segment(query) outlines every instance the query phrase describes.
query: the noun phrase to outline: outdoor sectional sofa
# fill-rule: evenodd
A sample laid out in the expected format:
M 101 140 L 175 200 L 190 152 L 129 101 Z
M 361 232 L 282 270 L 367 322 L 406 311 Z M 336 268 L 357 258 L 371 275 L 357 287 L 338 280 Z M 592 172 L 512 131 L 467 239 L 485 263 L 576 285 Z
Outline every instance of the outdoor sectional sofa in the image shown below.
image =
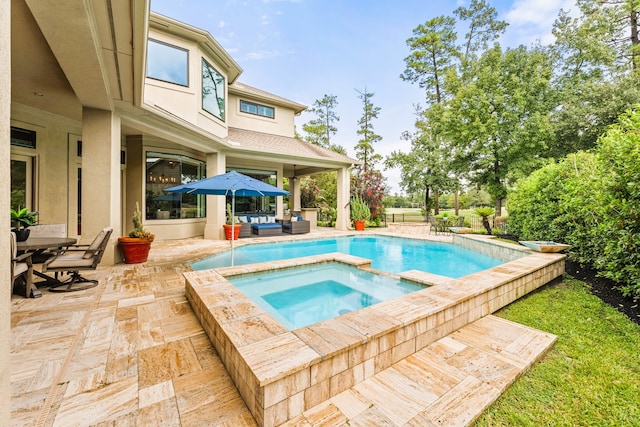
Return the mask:
M 250 237 L 253 235 L 265 236 L 266 235 L 276 235 L 282 233 L 282 225 L 276 221 L 275 216 L 262 214 L 252 214 L 248 215 L 238 215 L 238 222 L 242 225 L 239 238 Z

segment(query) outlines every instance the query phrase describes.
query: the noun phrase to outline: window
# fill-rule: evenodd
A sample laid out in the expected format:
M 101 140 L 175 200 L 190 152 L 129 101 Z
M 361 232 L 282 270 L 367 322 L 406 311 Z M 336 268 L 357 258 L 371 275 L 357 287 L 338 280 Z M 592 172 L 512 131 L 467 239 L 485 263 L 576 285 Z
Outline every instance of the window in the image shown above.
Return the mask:
M 188 50 L 151 39 L 148 40 L 147 61 L 147 77 L 184 86 L 188 86 Z
M 235 201 L 235 208 L 236 214 L 241 213 L 254 213 L 258 212 L 263 213 L 275 213 L 276 207 L 276 196 L 236 196 Z M 231 168 L 226 168 L 227 172 L 234 170 L 238 172 L 274 186 L 277 186 L 276 171 L 251 169 Z M 230 194 L 226 199 L 226 203 L 232 203 L 232 197 Z
M 201 195 L 165 192 L 164 189 L 202 179 L 206 177 L 205 170 L 205 163 L 196 159 L 181 155 L 155 152 L 146 152 L 146 219 L 169 219 L 192 218 L 202 218 L 206 217 L 205 196 Z
M 225 78 L 203 58 L 202 63 L 202 108 L 206 111 L 217 117 L 221 120 L 225 121 Z
M 11 125 L 10 132 L 10 139 L 11 145 L 36 149 L 36 132 L 12 126 Z
M 274 108 L 245 101 L 241 100 L 240 103 L 240 110 L 243 112 L 257 115 L 274 119 Z

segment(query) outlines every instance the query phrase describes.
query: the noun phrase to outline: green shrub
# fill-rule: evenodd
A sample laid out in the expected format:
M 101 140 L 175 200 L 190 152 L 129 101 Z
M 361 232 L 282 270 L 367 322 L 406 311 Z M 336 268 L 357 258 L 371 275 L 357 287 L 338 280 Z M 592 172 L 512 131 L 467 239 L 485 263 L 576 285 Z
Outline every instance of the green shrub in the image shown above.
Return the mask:
M 580 263 L 595 267 L 601 274 L 621 284 L 621 290 L 627 295 L 640 295 L 640 112 L 630 112 L 620 117 L 619 123 L 611 127 L 599 141 L 593 152 L 578 152 L 557 163 L 551 163 L 518 182 L 515 189 L 509 196 L 509 225 L 512 232 L 524 240 L 552 240 L 573 245 L 569 256 Z

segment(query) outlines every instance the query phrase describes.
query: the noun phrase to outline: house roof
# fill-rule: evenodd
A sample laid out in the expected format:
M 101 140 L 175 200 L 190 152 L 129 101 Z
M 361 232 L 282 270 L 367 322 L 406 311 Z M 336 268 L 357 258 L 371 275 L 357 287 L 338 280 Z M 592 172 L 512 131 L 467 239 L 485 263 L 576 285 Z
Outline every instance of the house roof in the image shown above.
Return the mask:
M 270 93 L 237 81 L 230 85 L 229 86 L 229 92 L 239 96 L 243 95 L 266 102 L 286 107 L 294 110 L 295 114 L 299 114 L 307 108 L 307 106 Z
M 296 138 L 264 133 L 229 127 L 228 132 L 227 143 L 236 150 L 251 152 L 267 153 L 278 156 L 278 155 L 292 159 L 296 157 L 319 160 L 324 160 L 333 163 L 340 163 L 350 165 L 359 162 L 349 157 Z

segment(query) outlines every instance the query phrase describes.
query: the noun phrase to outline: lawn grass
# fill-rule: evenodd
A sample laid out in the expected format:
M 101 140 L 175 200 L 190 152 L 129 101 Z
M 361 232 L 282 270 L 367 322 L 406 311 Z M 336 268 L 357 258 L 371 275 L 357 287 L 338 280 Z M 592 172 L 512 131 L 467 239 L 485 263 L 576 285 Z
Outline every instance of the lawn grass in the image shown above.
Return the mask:
M 589 292 L 588 284 L 566 277 L 561 281 L 552 283 L 539 290 L 524 297 L 496 313 L 498 316 L 557 335 L 559 340 L 542 361 L 533 366 L 531 370 L 513 384 L 483 415 L 475 424 L 479 426 L 640 426 L 640 327 Z

